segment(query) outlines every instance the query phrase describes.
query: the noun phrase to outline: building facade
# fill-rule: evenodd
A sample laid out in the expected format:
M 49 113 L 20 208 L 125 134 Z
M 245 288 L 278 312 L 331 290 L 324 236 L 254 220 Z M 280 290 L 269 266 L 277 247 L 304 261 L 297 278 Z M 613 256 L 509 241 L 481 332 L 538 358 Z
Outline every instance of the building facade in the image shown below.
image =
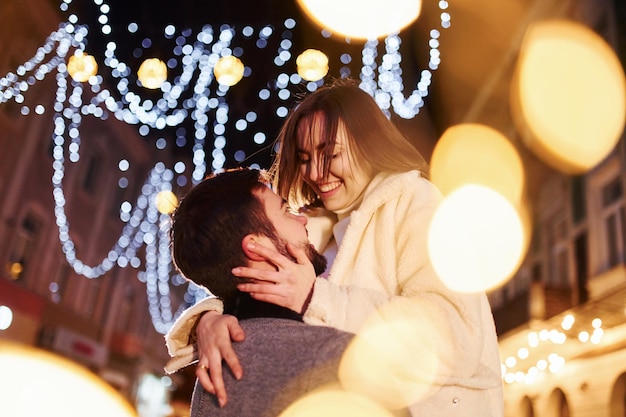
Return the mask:
M 526 257 L 516 274 L 506 284 L 489 294 L 498 329 L 505 391 L 505 415 L 511 417 L 621 417 L 626 415 L 626 197 L 626 150 L 624 132 L 619 143 L 606 159 L 583 175 L 575 176 L 561 174 L 555 170 L 539 170 L 531 163 L 526 166 L 530 180 L 535 176 L 532 199 L 532 239 Z M 593 29 L 615 48 L 624 68 L 624 7 L 615 2 L 565 1 L 552 3 L 559 6 L 557 16 L 581 22 Z M 510 136 L 516 139 L 516 133 L 511 131 Z M 509 123 L 504 119 L 502 129 Z
M 113 386 L 144 416 L 164 416 L 172 412 L 168 408 L 169 394 L 177 383 L 164 375 L 163 366 L 168 358 L 162 334 L 156 331 L 149 312 L 145 282 L 140 281 L 138 273 L 142 266 L 116 265 L 100 277 L 88 278 L 67 261 L 67 254 L 77 257 L 86 265 L 97 265 L 105 258 L 121 234 L 124 223 L 120 219 L 120 207 L 125 201 L 134 202 L 154 161 L 154 147 L 138 134 L 137 127 L 111 118 L 105 122 L 84 116 L 81 127 L 80 158 L 71 161 L 67 154 L 62 184 L 63 196 L 60 200 L 53 184 L 59 171 L 54 164 L 55 110 L 53 101 L 59 89 L 53 74 L 44 79 L 30 84 L 22 102 L 11 100 L 0 104 L 0 192 L 4 197 L 0 202 L 0 321 L 0 338 L 48 350 L 82 364 Z M 29 60 L 61 21 L 57 1 L 9 0 L 0 4 L 0 74 L 10 73 Z M 68 220 L 72 246 L 64 249 L 60 238 L 59 218 Z M 122 159 L 131 168 L 124 170 L 118 168 Z M 59 207 L 65 208 L 62 216 L 54 216 Z

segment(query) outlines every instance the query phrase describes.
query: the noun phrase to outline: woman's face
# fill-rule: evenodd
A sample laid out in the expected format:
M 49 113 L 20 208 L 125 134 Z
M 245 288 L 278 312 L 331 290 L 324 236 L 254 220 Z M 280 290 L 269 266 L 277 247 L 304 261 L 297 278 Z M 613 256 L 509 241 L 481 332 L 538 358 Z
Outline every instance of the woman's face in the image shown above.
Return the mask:
M 329 172 L 323 173 L 323 156 L 325 147 L 334 145 L 324 143 L 321 134 L 321 118 L 313 116 L 310 130 L 308 120 L 301 124 L 298 130 L 298 153 L 300 161 L 300 171 L 304 181 L 312 187 L 323 202 L 324 206 L 331 211 L 337 212 L 349 207 L 359 198 L 373 177 L 372 170 L 369 165 L 363 161 L 356 161 L 350 149 L 345 126 L 340 122 L 338 127 L 336 139 L 332 153 Z

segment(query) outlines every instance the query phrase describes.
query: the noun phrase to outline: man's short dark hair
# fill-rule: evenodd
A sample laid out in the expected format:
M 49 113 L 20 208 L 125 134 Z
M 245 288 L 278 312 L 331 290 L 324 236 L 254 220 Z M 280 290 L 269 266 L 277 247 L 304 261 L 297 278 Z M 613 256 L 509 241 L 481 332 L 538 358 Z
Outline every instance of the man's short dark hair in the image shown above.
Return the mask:
M 213 174 L 190 190 L 182 200 L 172 216 L 171 239 L 174 264 L 186 278 L 204 287 L 224 301 L 225 312 L 237 315 L 241 320 L 241 308 L 252 310 L 251 304 L 258 304 L 248 294 L 239 292 L 235 286 L 241 281 L 230 273 L 232 268 L 246 265 L 248 261 L 241 247 L 242 239 L 249 234 L 257 234 L 275 238 L 277 233 L 272 223 L 267 217 L 264 206 L 255 193 L 267 186 L 267 181 L 263 171 L 252 169 L 236 169 L 217 174 Z M 259 315 L 258 310 L 259 306 L 255 305 L 254 316 Z M 264 308 L 275 307 L 262 302 Z

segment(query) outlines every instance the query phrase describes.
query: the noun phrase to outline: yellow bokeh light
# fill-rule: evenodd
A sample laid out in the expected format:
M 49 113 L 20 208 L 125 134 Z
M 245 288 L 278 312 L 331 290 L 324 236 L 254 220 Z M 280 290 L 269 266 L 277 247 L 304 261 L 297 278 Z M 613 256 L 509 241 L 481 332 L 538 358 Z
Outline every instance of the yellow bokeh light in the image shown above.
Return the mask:
M 357 394 L 343 390 L 339 387 L 330 386 L 320 389 L 309 394 L 296 401 L 281 413 L 279 417 L 319 417 L 317 416 L 332 417 L 358 416 L 361 417 L 392 417 L 391 412 L 386 410 L 381 406 L 367 398 Z
M 505 196 L 515 206 L 520 203 L 525 189 L 525 177 L 522 161 L 517 151 L 508 139 L 495 129 L 481 124 L 465 123 L 448 128 L 437 142 L 431 160 L 431 179 L 445 196 L 464 185 L 471 184 L 479 184 L 490 188 Z
M 16 280 L 20 277 L 23 271 L 23 267 L 22 263 L 18 262 L 13 262 L 12 264 L 11 262 L 9 269 L 9 273 L 12 279 Z
M 160 88 L 167 78 L 167 68 L 164 62 L 157 58 L 150 58 L 143 61 L 137 73 L 138 78 L 143 87 L 150 89 L 156 89 Z
M 298 0 L 298 3 L 306 14 L 318 25 L 323 28 L 344 36 L 357 39 L 375 39 L 393 33 L 398 32 L 416 20 L 421 12 L 421 0 L 343 0 L 339 1 L 333 0 Z
M 244 65 L 237 57 L 230 55 L 221 57 L 215 65 L 214 70 L 214 74 L 217 81 L 220 84 L 228 86 L 232 86 L 238 83 L 242 79 L 244 71 Z
M 171 214 L 177 208 L 178 204 L 178 200 L 176 196 L 172 191 L 166 190 L 158 193 L 155 198 L 155 205 L 158 211 L 163 214 Z
M 514 119 L 520 134 L 530 149 L 552 167 L 569 174 L 582 174 L 602 161 L 614 148 L 623 130 L 626 116 L 626 85 L 623 69 L 614 51 L 599 35 L 581 24 L 562 20 L 547 20 L 530 25 L 523 42 L 512 86 L 511 100 Z
M 462 187 L 449 194 L 440 205 L 434 215 L 429 229 L 428 248 L 431 261 L 436 272 L 446 285 L 455 290 L 465 292 L 485 291 L 496 287 L 512 276 L 521 261 L 527 241 L 519 214 L 507 199 L 494 190 L 483 186 L 470 184 Z
M 74 80 L 78 82 L 85 82 L 97 74 L 98 66 L 95 59 L 92 55 L 85 54 L 81 51 L 78 51 L 70 57 L 67 66 L 67 71 Z
M 307 49 L 298 56 L 296 61 L 298 74 L 305 80 L 314 82 L 320 80 L 328 73 L 329 67 L 328 65 L 329 61 L 327 55 L 320 51 L 313 49 Z
M 0 416 L 23 417 L 41 416 L 54 417 L 81 417 L 87 415 L 91 417 L 137 417 L 137 413 L 123 397 L 103 380 L 85 368 L 69 360 L 43 350 L 12 343 L 4 340 L 0 340 L 0 392 L 2 396 L 0 403 Z
M 412 300 L 403 298 L 393 300 L 382 307 L 368 319 L 351 344 L 346 349 L 339 368 L 339 378 L 343 387 L 352 392 L 358 393 L 377 402 L 390 410 L 398 410 L 409 406 L 421 400 L 433 387 L 435 376 L 442 362 L 439 358 L 452 344 L 449 340 L 448 329 L 436 325 L 428 310 Z

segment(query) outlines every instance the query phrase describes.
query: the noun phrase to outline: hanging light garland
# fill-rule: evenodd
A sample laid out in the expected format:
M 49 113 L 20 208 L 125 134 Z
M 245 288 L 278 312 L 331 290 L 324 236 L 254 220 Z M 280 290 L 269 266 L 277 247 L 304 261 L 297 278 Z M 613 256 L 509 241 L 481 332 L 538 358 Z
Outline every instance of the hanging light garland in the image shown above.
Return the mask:
M 516 346 L 517 350 L 508 354 L 501 364 L 501 369 L 503 380 L 506 384 L 531 384 L 539 380 L 541 376 L 547 373 L 557 373 L 567 364 L 567 358 L 556 353 L 558 346 L 568 343 L 578 343 L 582 345 L 598 345 L 602 342 L 605 335 L 602 319 L 595 317 L 584 330 L 579 330 L 576 334 L 571 328 L 577 319 L 573 313 L 564 315 L 561 323 L 553 328 L 546 328 L 539 330 L 530 330 L 522 332 L 526 338 L 525 342 Z M 529 357 L 533 359 L 534 363 L 527 365 Z M 537 352 L 544 352 L 543 355 Z
M 60 243 L 67 262 L 77 274 L 90 278 L 99 278 L 115 266 L 140 268 L 139 249 L 145 245 L 145 259 L 138 277 L 146 286 L 150 314 L 156 331 L 165 334 L 181 310 L 207 295 L 205 291 L 175 273 L 170 255 L 169 226 L 173 184 L 180 186 L 201 181 L 207 173 L 206 159 L 211 159 L 210 171 L 218 172 L 225 167 L 226 124 L 233 124 L 238 131 L 254 130 L 257 113 L 250 110 L 244 118 L 232 119 L 227 97 L 231 84 L 216 80 L 220 60 L 234 60 L 242 77 L 249 77 L 253 69 L 244 66 L 239 58 L 246 51 L 236 43 L 251 40 L 259 48 L 265 48 L 272 43 L 277 45 L 273 62 L 279 73 L 256 93 L 260 101 L 266 101 L 273 96 L 283 103 L 292 96 L 291 89 L 303 83 L 310 92 L 323 85 L 324 80 L 308 81 L 296 73 L 288 72 L 282 69 L 293 60 L 291 36 L 296 24 L 294 19 L 286 19 L 281 32 L 269 25 L 259 27 L 245 26 L 239 30 L 223 24 L 217 33 L 212 26 L 206 25 L 193 38 L 191 30 L 178 31 L 171 25 L 164 28 L 164 37 L 177 40 L 172 53 L 181 64 L 180 74 L 170 80 L 162 71 L 167 64 L 157 60 L 161 72 L 154 84 L 140 75 L 140 82 L 146 88 L 160 89 L 162 96 L 156 101 L 142 97 L 141 92 L 131 90 L 132 65 L 117 57 L 115 40 L 107 41 L 102 64 L 116 81 L 106 88 L 97 61 L 86 52 L 87 26 L 79 24 L 79 16 L 72 14 L 46 40 L 31 59 L 0 79 L 0 103 L 11 100 L 22 104 L 28 88 L 56 69 L 57 92 L 54 106 L 53 159 L 53 192 Z M 63 186 L 66 162 L 77 162 L 80 158 L 80 129 L 84 115 L 105 120 L 109 113 L 129 124 L 137 125 L 140 136 L 146 136 L 150 131 L 182 126 L 189 119 L 193 120 L 192 168 L 189 174 L 185 162 L 177 161 L 172 169 L 157 161 L 150 172 L 134 205 L 125 201 L 120 208 L 120 219 L 125 225 L 116 243 L 99 264 L 90 267 L 78 259 L 65 210 L 66 201 Z M 378 41 L 365 42 L 362 51 L 361 88 L 373 95 L 382 109 L 389 115 L 392 108 L 400 117 L 411 118 L 417 115 L 428 92 L 432 73 L 439 65 L 438 41 L 440 29 L 431 29 L 429 69 L 423 71 L 416 89 L 405 99 L 403 91 L 399 35 L 389 35 L 385 41 L 386 52 L 380 67 L 376 62 Z M 93 0 L 100 10 L 100 32 L 106 37 L 112 33 L 108 17 L 111 8 L 102 0 Z M 188 284 L 183 304 L 174 313 L 170 304 L 169 287 Z M 447 1 L 437 1 L 441 11 L 441 30 L 450 27 Z M 273 110 L 277 118 L 285 118 L 290 108 L 281 103 Z M 267 138 L 261 130 L 250 134 L 256 144 L 263 145 Z M 238 163 L 247 157 L 243 151 L 236 151 L 234 157 Z M 32 111 L 37 114 L 45 113 L 44 105 L 36 105 Z M 63 0 L 61 10 L 68 11 L 72 0 Z M 340 61 L 346 65 L 352 61 L 348 54 L 343 54 Z M 177 141 L 185 142 L 185 130 L 177 134 Z M 350 75 L 347 65 L 339 70 L 342 76 Z M 24 105 L 20 113 L 27 116 L 32 110 Z M 156 147 L 164 147 L 161 141 L 157 141 Z

